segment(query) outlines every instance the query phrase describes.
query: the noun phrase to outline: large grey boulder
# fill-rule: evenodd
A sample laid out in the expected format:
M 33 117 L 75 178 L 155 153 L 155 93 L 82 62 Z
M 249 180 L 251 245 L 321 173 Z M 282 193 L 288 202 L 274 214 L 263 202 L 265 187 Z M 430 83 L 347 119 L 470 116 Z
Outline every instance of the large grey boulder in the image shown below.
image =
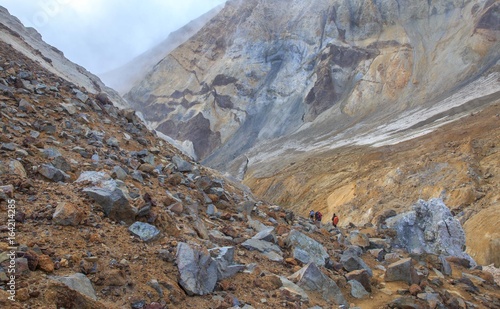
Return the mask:
M 218 278 L 217 264 L 206 249 L 199 248 L 195 248 L 186 243 L 180 242 L 177 247 L 177 257 L 176 259 L 180 277 L 179 278 L 179 284 L 189 296 L 198 295 L 205 295 L 213 292 Z
M 388 227 L 395 229 L 397 233 L 396 245 L 403 247 L 411 253 L 421 254 L 428 253 L 439 255 L 460 257 L 469 260 L 472 266 L 476 265 L 475 261 L 465 252 L 465 233 L 460 223 L 451 213 L 451 212 L 441 199 L 430 199 L 429 201 L 419 200 L 413 207 L 411 211 L 386 220 Z
M 91 282 L 84 274 L 80 273 L 76 273 L 68 276 L 60 277 L 51 277 L 51 278 L 64 284 L 70 288 L 95 300 L 97 299 L 96 294 Z
M 318 265 L 323 266 L 325 265 L 325 261 L 329 256 L 325 248 L 318 242 L 302 233 L 297 230 L 292 230 L 289 234 L 286 241 L 287 245 L 293 248 L 293 257 L 301 262 L 305 264 L 312 262 Z
M 128 193 L 124 187 L 120 186 L 118 182 L 114 180 L 109 180 L 101 183 L 101 186 L 97 186 L 86 188 L 83 190 L 88 196 L 94 200 L 101 206 L 103 211 L 106 216 L 113 220 L 119 221 L 123 221 L 130 224 L 134 222 L 138 210 L 130 204 Z
M 237 273 L 244 270 L 246 266 L 242 264 L 235 264 L 234 259 L 235 247 L 222 247 L 220 248 L 216 248 L 208 250 L 212 256 L 217 264 L 217 268 L 218 280 L 226 279 L 233 276 Z
M 334 281 L 322 273 L 320 269 L 312 262 L 303 267 L 303 268 L 289 277 L 287 278 L 297 283 L 296 284 L 300 287 L 308 291 L 312 291 L 319 292 L 324 300 L 335 303 L 337 305 L 348 306 L 348 302 L 345 299 L 340 289 Z

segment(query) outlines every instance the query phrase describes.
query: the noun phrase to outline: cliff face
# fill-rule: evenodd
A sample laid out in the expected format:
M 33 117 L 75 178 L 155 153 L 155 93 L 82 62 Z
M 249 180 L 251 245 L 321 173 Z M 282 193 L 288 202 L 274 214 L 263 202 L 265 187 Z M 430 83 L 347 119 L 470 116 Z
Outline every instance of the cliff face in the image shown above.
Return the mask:
M 364 1 L 316 0 L 305 3 L 301 1 L 254 1 L 229 1 L 223 10 L 193 37 L 173 51 L 154 67 L 145 78 L 126 95 L 127 100 L 137 109 L 160 131 L 177 139 L 193 141 L 196 155 L 210 165 L 236 174 L 242 163 L 259 161 L 277 154 L 265 155 L 274 145 L 276 149 L 313 149 L 340 141 L 349 144 L 348 138 L 374 132 L 378 136 L 377 127 L 391 120 L 406 117 L 419 109 L 429 108 L 480 77 L 499 60 L 498 3 L 491 1 Z M 470 100 L 453 100 L 444 110 L 449 110 Z M 497 82 L 487 88 L 494 92 L 500 88 Z M 408 127 L 401 125 L 391 129 L 397 131 Z M 422 117 L 436 116 L 431 112 Z M 475 97 L 485 95 L 480 91 Z M 271 140 L 270 144 L 259 146 Z
M 63 79 L 71 82 L 77 86 L 82 87 L 92 94 L 105 93 L 108 98 L 117 106 L 123 108 L 128 107 L 128 105 L 115 90 L 105 86 L 99 78 L 88 71 L 84 68 L 66 59 L 61 51 L 54 47 L 44 42 L 41 35 L 33 28 L 25 28 L 23 24 L 15 17 L 10 14 L 7 9 L 0 6 L 0 40 L 8 44 L 28 58 L 37 62 L 45 69 L 49 72 Z

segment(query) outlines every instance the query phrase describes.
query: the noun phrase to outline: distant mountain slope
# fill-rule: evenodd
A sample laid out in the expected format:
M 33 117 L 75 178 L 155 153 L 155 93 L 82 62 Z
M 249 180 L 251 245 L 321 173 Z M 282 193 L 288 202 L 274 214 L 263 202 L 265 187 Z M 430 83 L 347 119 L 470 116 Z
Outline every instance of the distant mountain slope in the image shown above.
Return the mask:
M 500 90 L 500 85 L 495 78 L 484 75 L 500 60 L 498 2 L 477 0 L 471 1 L 445 0 L 429 1 L 361 0 L 265 1 L 253 0 L 245 1 L 233 0 L 197 34 L 173 51 L 153 68 L 125 97 L 158 130 L 177 140 L 192 140 L 196 154 L 211 166 L 235 174 L 244 169 L 247 161 L 251 164 L 284 153 L 307 151 L 333 144 L 339 146 L 353 143 L 362 135 L 370 137 L 363 142 L 377 142 L 396 132 L 415 126 L 413 114 L 419 114 L 423 122 L 449 110 L 452 114 L 459 111 L 455 108 L 473 99 Z M 446 99 L 483 76 L 492 80 L 489 86 L 464 100 Z M 400 121 L 394 126 L 387 125 L 396 120 Z M 441 109 L 435 105 L 447 102 Z M 385 125 L 383 133 L 378 129 Z
M 179 29 L 173 32 L 162 42 L 155 47 L 134 58 L 126 64 L 118 68 L 100 75 L 104 82 L 121 94 L 125 94 L 139 81 L 143 79 L 150 70 L 169 53 L 187 40 L 197 32 L 224 7 L 220 5 L 206 13 Z
M 44 42 L 40 34 L 34 28 L 25 28 L 18 18 L 11 16 L 8 10 L 0 6 L 0 40 L 5 42 L 31 59 L 37 62 L 48 71 L 81 87 L 85 87 L 88 92 L 96 94 L 102 92 L 106 93 L 109 99 L 117 106 L 123 108 L 128 107 L 128 105 L 117 92 L 110 88 L 105 86 L 99 78 L 86 70 L 86 69 L 68 60 L 60 50 Z

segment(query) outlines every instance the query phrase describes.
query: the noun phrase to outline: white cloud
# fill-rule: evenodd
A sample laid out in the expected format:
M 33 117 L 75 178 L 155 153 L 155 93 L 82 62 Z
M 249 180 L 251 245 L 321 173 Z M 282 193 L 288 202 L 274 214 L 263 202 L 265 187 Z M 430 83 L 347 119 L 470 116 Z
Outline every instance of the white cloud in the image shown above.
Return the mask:
M 124 64 L 128 60 L 152 47 L 167 37 L 169 33 L 175 30 L 227 0 L 151 0 L 147 1 L 135 0 L 32 0 L 28 1 L 12 0 L 0 0 L 0 5 L 6 7 L 10 13 L 19 18 L 24 25 L 36 28 L 46 42 L 62 50 L 69 59 L 83 66 L 94 73 L 102 73 Z

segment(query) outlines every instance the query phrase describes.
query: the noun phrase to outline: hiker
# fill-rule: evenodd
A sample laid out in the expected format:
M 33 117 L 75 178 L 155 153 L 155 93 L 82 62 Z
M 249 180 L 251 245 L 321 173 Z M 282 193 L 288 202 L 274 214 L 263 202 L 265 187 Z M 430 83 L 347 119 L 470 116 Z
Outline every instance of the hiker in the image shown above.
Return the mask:
M 322 215 L 320 211 L 317 211 L 315 215 L 316 221 L 317 221 L 321 222 L 322 218 Z
M 309 217 L 310 221 L 314 221 L 315 215 L 315 211 L 313 210 L 311 210 L 309 214 Z
M 339 217 L 334 213 L 332 217 L 332 223 L 334 227 L 338 227 L 337 226 L 339 220 Z

